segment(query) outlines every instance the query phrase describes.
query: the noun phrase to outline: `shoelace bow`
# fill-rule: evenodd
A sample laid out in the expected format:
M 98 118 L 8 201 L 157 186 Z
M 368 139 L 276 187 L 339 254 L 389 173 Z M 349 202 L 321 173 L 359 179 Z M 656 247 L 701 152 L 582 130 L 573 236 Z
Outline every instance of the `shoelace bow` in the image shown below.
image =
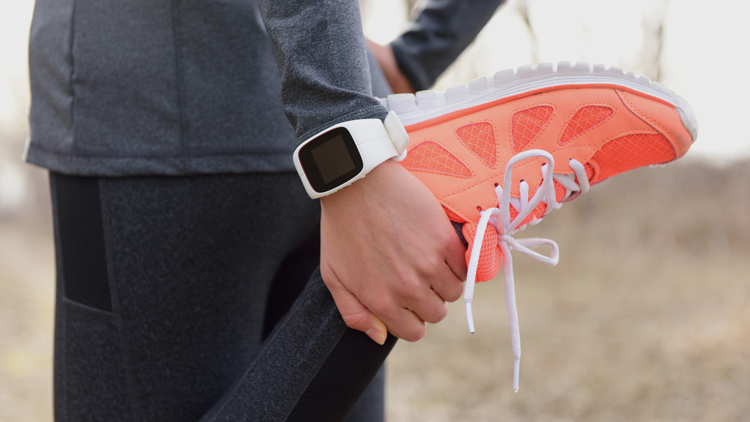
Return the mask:
M 520 334 L 516 304 L 511 250 L 516 250 L 549 265 L 556 265 L 559 258 L 559 247 L 553 240 L 540 238 L 514 239 L 512 235 L 525 228 L 527 224 L 520 225 L 540 202 L 544 201 L 547 205 L 543 218 L 554 209 L 560 208 L 562 204 L 557 201 L 554 182 L 556 181 L 567 190 L 563 199 L 570 199 L 589 190 L 590 186 L 585 168 L 579 161 L 571 159 L 569 163 L 575 174 L 554 174 L 554 158 L 548 152 L 541 150 L 528 150 L 516 155 L 507 163 L 504 178 L 503 185 L 497 185 L 495 189 L 498 200 L 498 207 L 480 211 L 481 215 L 472 247 L 464 293 L 468 325 L 471 333 L 475 332 L 471 304 L 473 297 L 477 268 L 485 231 L 488 225 L 492 225 L 498 233 L 498 244 L 502 252 L 507 306 L 509 317 L 512 347 L 514 358 L 514 372 L 513 385 L 514 391 L 518 392 L 521 349 L 520 344 Z M 542 182 L 531 199 L 529 199 L 529 185 L 524 181 L 520 182 L 520 198 L 510 198 L 511 188 L 503 189 L 510 186 L 513 166 L 520 161 L 535 157 L 541 157 L 547 161 L 542 167 Z M 529 248 L 547 245 L 553 249 L 549 256 L 545 256 Z M 510 217 L 510 205 L 518 211 L 518 215 L 511 222 Z M 534 218 L 529 224 L 537 224 L 542 218 Z

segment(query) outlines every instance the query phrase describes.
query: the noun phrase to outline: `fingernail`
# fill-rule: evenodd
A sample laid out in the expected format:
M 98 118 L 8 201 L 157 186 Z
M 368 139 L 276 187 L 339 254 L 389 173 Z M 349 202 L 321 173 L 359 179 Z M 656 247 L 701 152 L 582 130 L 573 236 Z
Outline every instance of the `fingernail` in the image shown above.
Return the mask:
M 384 344 L 387 337 L 387 329 L 385 325 L 382 321 L 377 318 L 374 318 L 373 323 L 374 326 L 368 329 L 365 333 L 374 341 L 380 345 Z
M 367 335 L 374 341 L 380 345 L 383 345 L 385 341 L 386 337 L 383 333 L 382 333 L 373 328 L 371 328 L 366 331 Z

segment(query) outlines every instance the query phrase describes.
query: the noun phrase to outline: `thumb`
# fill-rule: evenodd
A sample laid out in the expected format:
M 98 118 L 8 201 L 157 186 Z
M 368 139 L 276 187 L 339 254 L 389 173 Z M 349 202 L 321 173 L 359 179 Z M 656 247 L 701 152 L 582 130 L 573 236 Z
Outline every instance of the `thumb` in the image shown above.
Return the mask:
M 363 332 L 374 341 L 380 345 L 383 345 L 387 337 L 387 328 L 384 322 L 367 309 L 359 300 L 355 295 L 348 291 L 339 283 L 335 288 L 328 286 L 340 313 L 346 325 L 350 328 Z

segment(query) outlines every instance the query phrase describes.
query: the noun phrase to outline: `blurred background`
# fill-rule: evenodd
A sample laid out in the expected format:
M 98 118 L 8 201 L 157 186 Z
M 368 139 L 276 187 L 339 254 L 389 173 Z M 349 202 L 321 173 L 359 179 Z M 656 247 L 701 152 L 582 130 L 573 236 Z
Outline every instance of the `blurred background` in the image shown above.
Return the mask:
M 750 421 L 750 133 L 746 130 L 750 107 L 750 26 L 745 22 L 750 13 L 748 3 L 728 0 L 510 0 L 498 11 L 476 41 L 437 83 L 438 90 L 507 68 L 542 62 L 581 61 L 620 66 L 659 81 L 688 100 L 700 121 L 699 139 L 686 158 L 669 166 L 641 169 L 612 179 L 558 210 L 523 235 L 554 238 L 561 247 L 561 263 L 552 268 L 517 254 L 515 275 L 523 345 L 520 392 L 511 391 L 512 360 L 502 278 L 477 286 L 474 304 L 477 334 L 468 335 L 462 303 L 453 304 L 447 320 L 429 328 L 426 338 L 416 343 L 399 342 L 388 361 L 388 421 L 710 421 Z M 29 102 L 26 47 L 33 0 L 0 2 L 0 421 L 51 421 L 51 382 L 54 264 L 46 172 L 22 163 Z M 415 0 L 360 0 L 366 36 L 385 44 L 408 27 L 408 16 L 421 6 Z

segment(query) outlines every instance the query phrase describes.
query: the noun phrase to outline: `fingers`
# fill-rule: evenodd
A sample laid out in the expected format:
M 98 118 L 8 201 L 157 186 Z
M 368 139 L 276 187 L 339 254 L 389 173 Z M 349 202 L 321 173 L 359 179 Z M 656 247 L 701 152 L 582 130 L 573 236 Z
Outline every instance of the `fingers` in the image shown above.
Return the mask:
M 323 265 L 321 269 L 325 281 L 347 326 L 365 333 L 378 344 L 382 344 L 389 330 L 395 336 L 408 341 L 417 341 L 425 335 L 426 329 L 425 323 L 438 323 L 447 316 L 448 309 L 446 301 L 452 302 L 461 297 L 463 290 L 463 280 L 457 276 L 447 262 L 455 252 L 450 252 L 440 264 L 431 266 L 432 270 L 427 279 L 419 277 L 409 277 L 411 281 L 402 280 L 398 281 L 400 293 L 389 297 L 383 294 L 371 293 L 364 296 L 370 299 L 364 303 L 344 286 L 330 268 Z M 458 248 L 452 250 L 458 252 L 459 260 L 454 260 L 454 267 L 459 267 L 458 271 L 464 271 L 465 265 L 463 259 L 464 249 L 457 237 Z
M 376 300 L 365 305 L 353 294 L 349 292 L 332 271 L 325 266 L 321 266 L 321 274 L 325 283 L 332 295 L 345 323 L 348 327 L 365 333 L 374 341 L 381 345 L 385 342 L 388 330 L 398 338 L 413 342 L 419 340 L 425 335 L 426 330 L 425 321 L 409 309 L 401 307 L 394 302 L 389 301 L 384 295 L 372 295 Z M 432 303 L 444 307 L 445 303 L 432 291 Z M 444 315 L 440 316 L 440 312 L 434 315 L 428 311 L 422 311 L 427 314 L 429 319 L 443 319 Z M 378 316 L 383 317 L 382 321 Z
M 377 308 L 380 312 L 376 311 L 377 314 L 383 316 L 383 320 L 392 334 L 401 339 L 412 342 L 417 341 L 424 337 L 426 330 L 425 322 L 412 311 L 409 309 L 399 307 L 393 303 L 386 305 L 373 305 L 373 308 Z
M 383 346 L 387 336 L 387 329 L 386 324 L 361 304 L 357 298 L 347 291 L 343 290 L 336 293 L 332 294 L 339 310 L 346 325 L 351 328 L 363 332 L 374 341 Z
M 369 39 L 365 38 L 367 44 L 375 56 L 391 88 L 394 93 L 417 93 L 409 80 L 402 72 L 397 63 L 391 46 L 378 44 Z
M 378 302 L 364 304 L 341 284 L 334 279 L 333 283 L 326 283 L 330 291 L 346 325 L 351 328 L 363 332 L 378 344 L 382 345 L 386 339 L 388 330 L 397 337 L 407 341 L 414 342 L 423 338 L 426 332 L 426 322 L 435 324 L 440 322 L 447 316 L 448 310 L 446 300 L 453 302 L 460 297 L 463 291 L 463 281 L 457 278 L 446 264 L 442 276 L 433 281 L 433 288 L 416 285 L 410 289 L 406 289 L 399 302 L 405 306 L 401 306 L 394 302 L 389 302 L 380 295 L 372 296 L 381 298 Z
M 408 307 L 403 307 L 393 302 L 389 302 L 381 296 L 379 302 L 364 304 L 333 277 L 323 277 L 331 293 L 345 323 L 348 327 L 365 333 L 375 342 L 382 345 L 386 339 L 388 330 L 397 337 L 412 342 L 420 340 L 426 334 L 426 327 L 425 322 L 437 323 L 443 320 L 447 315 L 448 310 L 446 302 L 441 295 L 432 289 L 421 287 L 415 287 L 413 291 L 406 292 L 400 302 Z M 446 266 L 446 272 L 453 279 L 447 281 L 442 289 L 445 295 L 453 301 L 460 297 L 462 290 L 462 282 L 455 277 Z
M 446 301 L 432 289 L 428 289 L 420 300 L 413 301 L 410 304 L 408 309 L 412 311 L 423 321 L 434 324 L 438 323 L 444 319 L 447 315 L 448 309 Z
M 450 224 L 444 233 L 443 244 L 443 255 L 444 261 L 441 263 L 443 267 L 437 270 L 440 276 L 432 278 L 431 287 L 444 301 L 453 302 L 461 297 L 466 276 L 467 268 L 465 257 L 466 248 L 463 245 Z
M 321 199 L 321 273 L 347 325 L 352 328 L 366 333 L 379 343 L 385 327 L 397 337 L 410 341 L 420 340 L 426 332 L 425 322 L 436 323 L 445 318 L 447 311 L 446 300 L 453 301 L 460 297 L 466 272 L 465 250 L 438 201 L 425 185 L 396 162 L 387 161 L 374 169 L 367 177 L 344 190 Z M 368 216 L 366 225 L 362 221 L 362 215 Z
M 345 323 L 348 327 L 363 332 L 374 341 L 382 346 L 387 338 L 387 329 L 386 324 L 372 313 L 360 302 L 358 298 L 347 290 L 332 273 L 328 272 L 323 277 L 324 281 L 332 295 L 334 300 Z
M 455 232 L 456 231 L 451 230 L 452 235 L 446 243 L 446 262 L 456 277 L 462 281 L 466 279 L 467 269 L 466 259 L 465 257 L 466 249 Z
M 462 295 L 464 286 L 463 279 L 456 276 L 447 262 L 443 263 L 445 270 L 443 271 L 444 277 L 440 277 L 434 280 L 432 284 L 432 290 L 443 300 L 447 302 L 453 302 L 459 299 Z

